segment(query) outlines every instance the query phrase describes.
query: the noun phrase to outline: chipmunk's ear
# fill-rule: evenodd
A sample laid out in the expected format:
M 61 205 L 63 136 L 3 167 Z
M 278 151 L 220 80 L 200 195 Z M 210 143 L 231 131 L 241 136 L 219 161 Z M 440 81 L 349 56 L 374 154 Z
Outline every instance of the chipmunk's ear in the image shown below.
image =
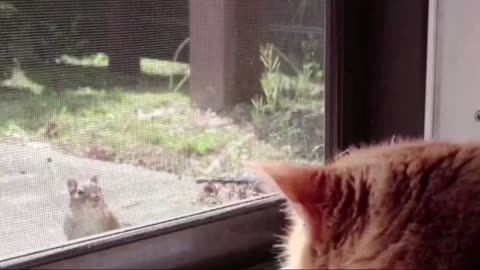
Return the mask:
M 96 184 L 98 184 L 98 177 L 95 175 L 91 177 L 93 178 L 90 179 L 90 181 Z
M 69 178 L 71 179 L 67 179 L 67 186 L 70 194 L 72 194 L 76 191 L 77 187 L 77 180 L 73 179 Z

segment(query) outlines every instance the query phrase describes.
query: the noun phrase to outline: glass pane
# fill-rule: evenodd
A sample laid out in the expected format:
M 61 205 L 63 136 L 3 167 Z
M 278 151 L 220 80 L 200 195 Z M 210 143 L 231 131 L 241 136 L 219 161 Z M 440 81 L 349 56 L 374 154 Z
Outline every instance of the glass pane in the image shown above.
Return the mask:
M 134 1 L 0 0 L 0 153 L 0 259 L 45 249 L 117 229 L 154 223 L 265 195 L 258 187 L 256 177 L 244 170 L 243 161 L 257 159 L 269 159 L 307 163 L 322 163 L 324 153 L 324 104 L 325 0 L 138 0 Z

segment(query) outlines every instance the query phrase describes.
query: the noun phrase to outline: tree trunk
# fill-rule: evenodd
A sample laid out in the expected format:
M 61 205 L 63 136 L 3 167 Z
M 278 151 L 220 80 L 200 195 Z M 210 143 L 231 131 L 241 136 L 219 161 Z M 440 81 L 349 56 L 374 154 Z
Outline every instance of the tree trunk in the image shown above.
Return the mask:
M 107 44 L 109 57 L 109 67 L 110 71 L 133 74 L 137 74 L 141 72 L 140 61 L 137 49 L 133 21 L 135 23 L 134 12 L 129 12 L 131 7 L 125 5 L 131 2 L 127 1 L 109 1 L 110 12 L 108 12 L 109 20 L 109 27 Z

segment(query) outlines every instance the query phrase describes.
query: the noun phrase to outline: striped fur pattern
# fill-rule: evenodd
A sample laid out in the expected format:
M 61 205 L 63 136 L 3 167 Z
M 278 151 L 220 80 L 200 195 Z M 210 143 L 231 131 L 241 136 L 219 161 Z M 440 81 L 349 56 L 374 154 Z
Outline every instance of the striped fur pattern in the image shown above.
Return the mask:
M 291 222 L 285 231 L 279 259 L 282 268 L 297 269 L 448 269 L 468 268 L 480 265 L 480 143 L 462 143 L 425 142 L 418 140 L 398 141 L 349 149 L 348 154 L 342 155 L 323 167 L 311 167 L 263 161 L 250 163 L 250 167 L 270 185 L 274 185 L 288 200 L 287 210 Z

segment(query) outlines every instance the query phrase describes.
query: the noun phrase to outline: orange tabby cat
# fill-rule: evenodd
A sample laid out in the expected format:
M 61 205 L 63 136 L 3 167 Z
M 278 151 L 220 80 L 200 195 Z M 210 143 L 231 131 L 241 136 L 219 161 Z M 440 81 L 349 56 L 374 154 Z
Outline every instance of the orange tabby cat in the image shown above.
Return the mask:
M 322 167 L 299 166 L 272 162 L 253 162 L 249 165 L 264 179 L 275 184 L 288 200 L 291 207 L 290 218 L 292 222 L 283 246 L 282 268 L 305 269 L 347 269 L 408 269 L 416 268 L 431 269 L 459 269 L 480 266 L 480 144 L 431 143 L 418 141 L 386 145 L 379 145 L 352 150 L 345 155 Z

